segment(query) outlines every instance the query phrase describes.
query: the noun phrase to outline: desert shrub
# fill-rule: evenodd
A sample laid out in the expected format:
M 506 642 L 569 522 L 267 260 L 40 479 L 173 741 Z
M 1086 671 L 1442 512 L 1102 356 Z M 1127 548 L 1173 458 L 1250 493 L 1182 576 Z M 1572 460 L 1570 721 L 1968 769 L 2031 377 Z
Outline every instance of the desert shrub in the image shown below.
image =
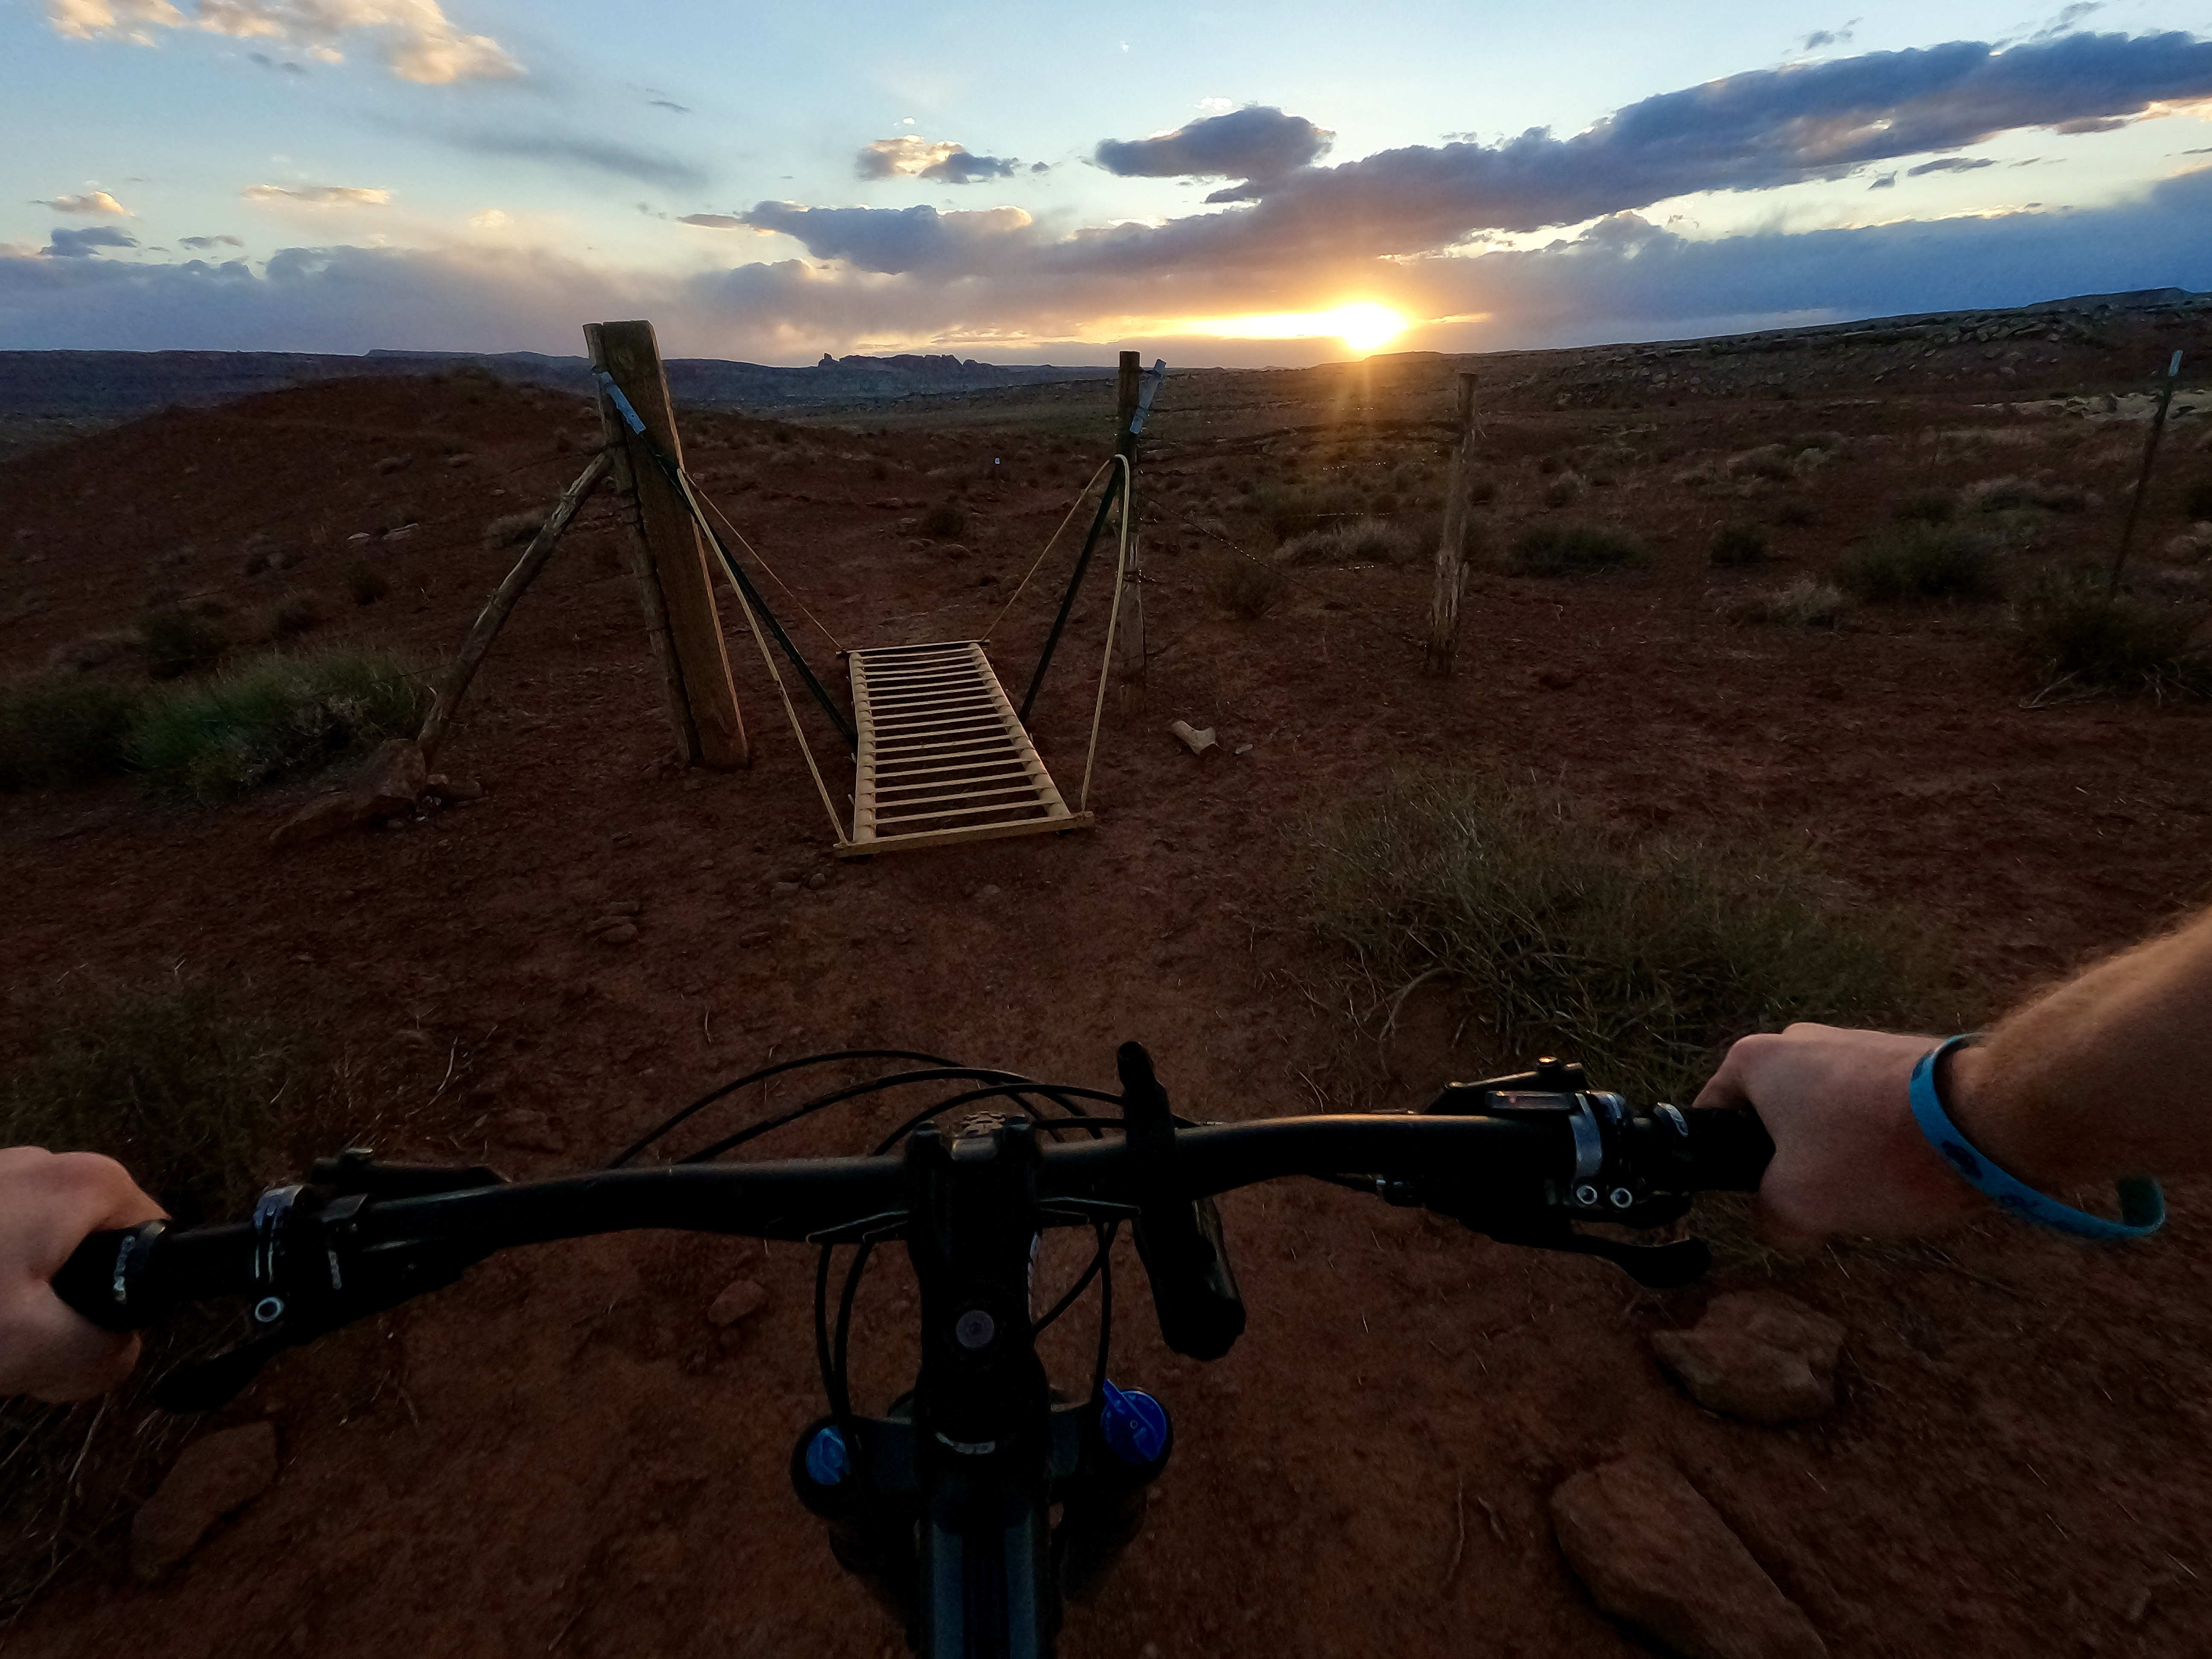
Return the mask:
M 1848 440 L 1839 433 L 1822 430 L 1801 433 L 1793 437 L 1784 447 L 1793 457 L 1817 450 L 1832 455 L 1840 453 L 1846 446 Z
M 131 733 L 126 750 L 131 762 L 157 780 L 210 801 L 230 799 L 283 774 L 319 765 L 388 737 L 413 733 L 427 708 L 428 691 L 406 663 L 389 652 L 352 648 L 301 657 L 277 654 L 259 659 L 213 681 L 150 699 Z
M 1494 476 L 1486 472 L 1475 475 L 1468 483 L 1468 501 L 1474 505 L 1488 505 L 1496 502 L 1499 493 L 1499 486 Z
M 482 532 L 483 544 L 492 549 L 519 545 L 531 541 L 543 526 L 550 514 L 543 508 L 533 511 L 521 511 L 498 516 L 487 522 Z
M 1638 538 L 1610 525 L 1547 522 L 1528 526 L 1514 542 L 1504 565 L 1509 573 L 1540 576 L 1574 576 L 1644 563 L 1649 555 Z
M 1940 1025 L 1928 957 L 1898 922 L 1836 904 L 1805 867 L 1758 848 L 1658 841 L 1635 846 L 1489 777 L 1434 773 L 1398 779 L 1341 817 L 1310 829 L 1312 867 L 1304 894 L 1308 923 L 1373 1020 L 1417 984 L 1442 981 L 1486 1027 L 1486 1059 L 1512 1064 L 1547 1051 L 1584 1061 L 1595 1085 L 1642 1100 L 1687 1098 L 1733 1038 L 1802 1018 L 1916 1030 Z
M 1786 527 L 1803 527 L 1815 522 L 1816 513 L 1812 502 L 1802 497 L 1790 497 L 1776 503 L 1772 514 L 1773 522 L 1778 526 Z
M 82 783 L 115 775 L 125 769 L 125 742 L 137 708 L 137 699 L 124 689 L 94 678 L 74 676 L 33 680 L 0 690 L 0 790 Z
M 1295 537 L 1283 543 L 1276 554 L 1283 563 L 1403 563 L 1419 558 L 1422 550 L 1410 531 L 1383 520 L 1370 517 L 1352 520 Z
M 1805 576 L 1779 588 L 1734 596 L 1725 605 L 1723 614 L 1729 621 L 1742 625 L 1771 625 L 1789 627 L 1833 627 L 1849 605 L 1848 596 L 1832 583 L 1817 577 Z
M 1364 513 L 1365 504 L 1356 493 L 1340 484 L 1324 483 L 1310 488 L 1288 486 L 1274 481 L 1255 485 L 1248 506 L 1279 544 Z
M 1964 503 L 1972 510 L 1985 513 L 1999 513 L 2030 508 L 2048 512 L 2081 512 L 2093 504 L 2092 494 L 2081 486 L 2019 477 L 2005 477 L 1980 481 L 1966 488 L 1961 493 Z
M 229 646 L 228 635 L 219 618 L 174 605 L 157 606 L 145 614 L 139 625 L 149 674 L 157 679 L 173 678 L 206 668 L 217 660 Z
M 1893 525 L 1848 551 L 1834 574 L 1838 583 L 1856 599 L 1876 603 L 1918 599 L 1986 599 L 1998 597 L 2002 588 L 1995 554 L 1986 537 L 1960 525 L 1908 522 Z
M 1568 468 L 1553 476 L 1544 489 L 1543 499 L 1547 507 L 1556 509 L 1568 506 L 1579 500 L 1588 490 L 1588 481 L 1581 473 Z
M 1769 550 L 1765 532 L 1756 526 L 1741 521 L 1722 525 L 1716 532 L 1710 548 L 1711 562 L 1718 567 L 1741 567 L 1762 562 L 1768 556 Z
M 382 572 L 363 561 L 356 561 L 346 569 L 343 578 L 348 592 L 357 605 L 365 606 L 374 603 L 389 593 L 390 581 Z
M 2189 487 L 2185 495 L 2185 515 L 2194 521 L 2212 520 L 2212 477 L 2197 481 Z
M 48 656 L 46 665 L 50 670 L 60 672 L 83 673 L 112 663 L 140 649 L 143 641 L 136 629 L 103 630 L 74 639 L 54 647 Z
M 1794 453 L 1785 444 L 1775 443 L 1757 447 L 1730 457 L 1725 465 L 1729 476 L 1758 477 L 1772 482 L 1786 482 L 1796 476 L 1793 469 Z
M 1959 497 L 1950 490 L 1929 489 L 1911 493 L 1893 502 L 1891 510 L 1892 520 L 1901 524 L 1921 523 L 1934 525 L 1948 523 L 1958 515 L 1960 506 Z
M 2212 664 L 2192 642 L 2194 615 L 2152 604 L 2124 592 L 2107 598 L 2106 575 L 2095 570 L 2057 570 L 2045 573 L 2015 601 L 2013 647 L 2026 670 L 2043 684 L 2063 681 L 2089 688 L 2122 691 L 2205 691 L 2212 689 Z
M 260 638 L 271 642 L 279 642 L 296 637 L 322 624 L 327 619 L 328 607 L 322 595 L 312 590 L 296 590 L 280 596 L 262 614 L 258 632 Z
M 1256 620 L 1265 615 L 1279 597 L 1283 581 L 1280 568 L 1273 562 L 1239 556 L 1223 567 L 1215 582 L 1216 597 L 1229 610 L 1247 620 Z
M 950 500 L 934 504 L 920 517 L 917 527 L 923 536 L 938 539 L 957 538 L 965 532 L 967 526 L 966 514 L 961 507 Z

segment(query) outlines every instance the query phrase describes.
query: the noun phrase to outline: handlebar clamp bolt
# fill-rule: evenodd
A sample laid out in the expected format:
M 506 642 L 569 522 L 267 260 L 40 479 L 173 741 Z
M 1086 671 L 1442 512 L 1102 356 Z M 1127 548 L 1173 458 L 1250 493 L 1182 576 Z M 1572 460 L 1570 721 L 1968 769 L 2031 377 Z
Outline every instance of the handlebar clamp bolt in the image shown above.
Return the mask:
M 1608 1195 L 1609 1201 L 1614 1208 L 1624 1210 L 1632 1206 L 1636 1201 L 1636 1195 L 1630 1188 L 1622 1186 L 1613 1188 Z
M 1594 1208 L 1598 1206 L 1601 1201 L 1600 1191 L 1594 1184 L 1588 1182 L 1577 1184 L 1573 1190 L 1573 1196 L 1576 1203 L 1581 1206 Z
M 989 1312 L 981 1307 L 971 1307 L 959 1316 L 954 1323 L 954 1337 L 962 1347 L 971 1352 L 978 1352 L 988 1346 L 997 1334 L 996 1322 Z

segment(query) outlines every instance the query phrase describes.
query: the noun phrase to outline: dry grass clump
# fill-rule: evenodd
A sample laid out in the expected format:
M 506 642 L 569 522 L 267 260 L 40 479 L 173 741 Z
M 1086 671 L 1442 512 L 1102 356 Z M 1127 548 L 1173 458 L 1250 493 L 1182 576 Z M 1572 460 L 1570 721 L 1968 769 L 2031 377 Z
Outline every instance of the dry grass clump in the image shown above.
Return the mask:
M 483 546 L 493 549 L 520 545 L 530 542 L 542 528 L 550 515 L 550 508 L 540 508 L 500 515 L 487 522 L 482 532 Z
M 413 733 L 427 709 L 428 691 L 409 662 L 387 651 L 351 648 L 301 657 L 275 655 L 258 659 L 210 682 L 152 696 L 135 717 L 125 749 L 130 763 L 158 781 L 211 802 L 231 799 L 280 775 L 323 764 L 391 736 Z
M 0 791 L 87 783 L 118 774 L 125 769 L 125 744 L 137 711 L 137 699 L 125 689 L 94 677 L 70 675 L 36 679 L 0 690 Z
M 260 613 L 255 632 L 258 638 L 271 644 L 291 640 L 321 625 L 328 618 L 329 606 L 322 595 L 313 590 L 295 590 L 281 595 Z
M 1994 550 L 1988 537 L 1975 528 L 1959 525 L 1907 521 L 1889 526 L 1848 551 L 1834 574 L 1837 582 L 1853 597 L 1871 603 L 1930 599 L 1992 599 L 2001 596 L 2002 586 Z
M 933 505 L 921 516 L 917 527 L 921 535 L 935 539 L 954 539 L 963 534 L 968 526 L 965 512 L 953 501 L 946 501 Z
M 2065 513 L 2082 512 L 2098 504 L 2097 496 L 2082 486 L 2039 478 L 2010 476 L 1983 480 L 1966 487 L 1961 495 L 1964 505 L 1971 510 L 1984 513 L 1999 513 L 2025 509 Z
M 1254 483 L 1245 505 L 1280 544 L 1339 522 L 1366 515 L 1370 507 L 1366 499 L 1347 485 L 1330 480 L 1310 485 L 1290 485 L 1274 480 Z
M 1765 532 L 1754 524 L 1739 521 L 1722 525 L 1715 532 L 1710 549 L 1711 562 L 1717 567 L 1735 568 L 1760 563 L 1767 558 L 1770 550 Z
M 140 649 L 143 641 L 136 629 L 100 630 L 58 645 L 47 655 L 46 666 L 52 672 L 64 673 L 84 673 L 117 661 Z
M 1543 490 L 1542 498 L 1547 507 L 1556 509 L 1569 506 L 1580 500 L 1588 491 L 1589 482 L 1581 474 L 1570 467 L 1553 475 Z
M 1939 525 L 1949 523 L 1959 515 L 1961 502 L 1956 493 L 1947 489 L 1931 489 L 1911 492 L 1892 504 L 1891 517 L 1897 523 Z
M 1504 564 L 1508 574 L 1553 577 L 1576 576 L 1642 565 L 1650 556 L 1643 543 L 1632 533 L 1607 524 L 1542 522 L 1528 526 L 1515 541 Z
M 1279 597 L 1283 583 L 1280 568 L 1275 563 L 1240 555 L 1224 564 L 1214 582 L 1214 595 L 1229 611 L 1247 620 L 1257 620 L 1269 611 Z
M 355 561 L 344 572 L 343 580 L 349 593 L 357 605 L 365 606 L 374 603 L 389 594 L 391 584 L 385 574 L 363 561 Z
M 1367 516 L 1309 532 L 1285 541 L 1276 551 L 1281 563 L 1376 563 L 1395 564 L 1413 562 L 1421 556 L 1422 550 L 1411 531 L 1384 520 Z
M 147 611 L 137 629 L 144 652 L 148 674 L 157 680 L 173 678 L 211 666 L 229 648 L 230 640 L 220 611 L 206 605 L 164 605 Z
M 2066 684 L 2091 690 L 2159 695 L 2212 691 L 2212 661 L 2194 638 L 2202 611 L 2160 605 L 2123 592 L 2107 598 L 2105 574 L 2081 569 L 2045 572 L 2014 603 L 2012 647 L 2026 670 L 2042 685 Z
M 1733 596 L 1722 609 L 1725 619 L 1741 625 L 1768 625 L 1799 628 L 1834 627 L 1850 604 L 1849 597 L 1832 583 L 1816 576 L 1803 576 L 1779 588 Z
M 1640 1100 L 1687 1098 L 1733 1038 L 1803 1018 L 1908 1030 L 1936 1025 L 1934 972 L 1923 946 L 1895 921 L 1838 904 L 1803 866 L 1760 849 L 1658 840 L 1634 845 L 1540 799 L 1465 773 L 1404 776 L 1337 819 L 1308 831 L 1313 863 L 1305 893 L 1308 925 L 1333 957 L 1358 1024 L 1385 1026 L 1415 986 L 1447 985 L 1486 1030 L 1479 1045 L 1485 1060 L 1506 1065 L 1551 1052 L 1584 1061 L 1595 1084 Z

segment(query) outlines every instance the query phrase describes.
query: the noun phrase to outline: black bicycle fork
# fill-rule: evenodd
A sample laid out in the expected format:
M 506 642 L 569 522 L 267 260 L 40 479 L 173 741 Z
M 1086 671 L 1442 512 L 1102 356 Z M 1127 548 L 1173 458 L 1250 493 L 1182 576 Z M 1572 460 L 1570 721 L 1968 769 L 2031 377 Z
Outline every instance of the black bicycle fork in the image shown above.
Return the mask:
M 794 1449 L 791 1474 L 800 1501 L 827 1522 L 832 1552 L 904 1628 L 909 1644 L 928 1659 L 1046 1659 L 1060 1625 L 1062 1599 L 1088 1601 L 1142 1527 L 1150 1489 L 1172 1452 L 1172 1430 L 1157 1401 L 1101 1380 L 1092 1400 L 1054 1402 L 1034 1346 L 1029 1281 L 1037 1224 L 1036 1128 L 1026 1120 L 986 1114 L 969 1120 L 949 1138 L 926 1124 L 907 1140 L 908 1212 L 898 1218 L 921 1290 L 924 1341 L 917 1385 L 881 1419 L 858 1419 L 847 1408 L 810 1426 Z M 1057 1529 L 1048 1523 L 1053 1504 L 1062 1510 Z

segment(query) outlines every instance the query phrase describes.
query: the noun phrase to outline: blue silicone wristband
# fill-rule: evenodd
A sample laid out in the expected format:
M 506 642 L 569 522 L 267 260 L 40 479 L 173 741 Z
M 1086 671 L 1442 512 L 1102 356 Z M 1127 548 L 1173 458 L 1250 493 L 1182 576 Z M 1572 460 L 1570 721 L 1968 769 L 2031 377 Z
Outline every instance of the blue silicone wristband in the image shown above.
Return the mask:
M 1921 1057 L 1911 1072 L 1909 1096 L 1913 1115 L 1923 1133 L 1962 1178 L 2007 1211 L 2021 1218 L 2084 1237 L 2102 1240 L 2137 1239 L 2155 1231 L 2164 1224 L 2165 1209 L 2161 1190 L 2154 1180 L 2124 1176 L 2116 1182 L 2123 1220 L 2112 1221 L 2052 1199 L 1998 1169 L 1966 1139 L 1944 1110 L 1936 1089 L 1936 1069 L 1944 1054 L 1976 1040 L 1973 1033 L 1950 1037 Z

